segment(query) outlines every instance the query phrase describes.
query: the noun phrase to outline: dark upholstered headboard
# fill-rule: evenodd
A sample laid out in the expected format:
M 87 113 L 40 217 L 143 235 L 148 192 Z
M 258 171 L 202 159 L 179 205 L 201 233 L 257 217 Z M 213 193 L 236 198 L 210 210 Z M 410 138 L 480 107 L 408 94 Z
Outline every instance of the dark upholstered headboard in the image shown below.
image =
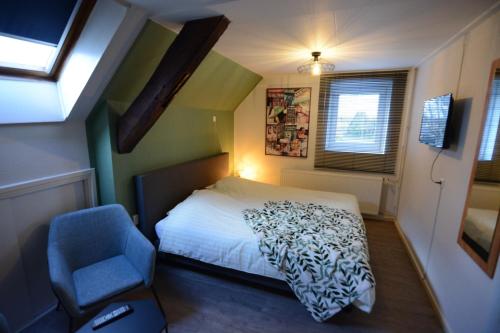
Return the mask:
M 194 190 L 201 189 L 215 183 L 220 179 L 228 175 L 229 171 L 229 157 L 228 153 L 222 153 L 217 155 L 176 165 L 171 166 L 156 170 L 140 175 L 134 177 L 136 192 L 136 201 L 139 217 L 139 227 L 145 236 L 151 240 L 155 240 L 157 237 L 154 228 L 155 224 L 166 216 L 166 213 L 189 196 Z

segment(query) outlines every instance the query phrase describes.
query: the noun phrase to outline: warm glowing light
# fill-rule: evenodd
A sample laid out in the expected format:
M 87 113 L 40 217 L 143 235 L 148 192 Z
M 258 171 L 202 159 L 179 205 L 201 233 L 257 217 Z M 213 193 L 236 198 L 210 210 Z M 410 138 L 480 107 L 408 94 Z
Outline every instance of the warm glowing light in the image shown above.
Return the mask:
M 56 47 L 50 45 L 13 38 L 0 35 L 0 66 L 28 69 L 47 71 L 49 68 L 56 53 Z
M 253 166 L 246 164 L 248 165 L 243 166 L 239 171 L 239 176 L 242 178 L 251 180 L 255 180 L 257 179 L 257 175 L 256 168 Z
M 255 163 L 253 158 L 248 158 L 250 157 L 246 156 L 239 161 L 237 169 L 238 171 L 239 177 L 246 179 L 253 180 L 257 180 L 258 176 L 258 170 Z
M 317 76 L 321 75 L 321 64 L 317 62 L 315 62 L 312 66 L 311 70 L 311 74 L 315 76 Z

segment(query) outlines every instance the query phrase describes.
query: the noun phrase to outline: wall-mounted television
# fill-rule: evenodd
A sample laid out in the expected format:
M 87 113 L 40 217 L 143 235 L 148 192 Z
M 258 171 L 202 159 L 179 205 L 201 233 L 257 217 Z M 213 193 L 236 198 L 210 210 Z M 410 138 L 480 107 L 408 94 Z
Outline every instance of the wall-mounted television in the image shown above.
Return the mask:
M 429 99 L 424 102 L 424 108 L 421 123 L 419 142 L 438 148 L 446 149 L 449 148 L 451 139 L 451 117 L 453 106 L 453 97 L 451 92 L 447 94 Z

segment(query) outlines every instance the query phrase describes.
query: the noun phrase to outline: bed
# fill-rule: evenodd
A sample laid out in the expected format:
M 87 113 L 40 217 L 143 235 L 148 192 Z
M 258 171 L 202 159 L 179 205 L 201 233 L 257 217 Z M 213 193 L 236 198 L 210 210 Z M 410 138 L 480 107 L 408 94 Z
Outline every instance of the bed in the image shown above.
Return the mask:
M 273 284 L 283 289 L 287 284 L 291 286 L 295 293 L 317 321 L 323 321 L 349 304 L 342 304 L 321 314 L 315 313 L 316 309 L 307 306 L 308 297 L 303 296 L 303 291 L 298 291 L 295 284 L 291 284 L 289 271 L 279 270 L 283 263 L 277 264 L 262 252 L 263 241 L 262 232 L 257 232 L 251 218 L 256 216 L 262 218 L 261 210 L 267 207 L 273 214 L 280 209 L 267 205 L 281 205 L 283 214 L 300 208 L 338 212 L 347 212 L 363 223 L 356 198 L 348 194 L 314 191 L 295 188 L 269 185 L 228 176 L 228 154 L 221 154 L 215 156 L 155 171 L 135 177 L 140 226 L 146 236 L 153 240 L 157 238 L 159 252 L 168 258 L 198 266 L 232 273 L 251 281 L 255 280 L 259 283 Z M 369 286 L 364 283 L 349 302 L 366 312 L 371 311 L 375 298 L 374 280 Z M 314 287 L 322 289 L 322 285 L 330 282 L 322 282 Z M 339 278 L 340 283 L 353 283 Z M 368 266 L 365 271 L 372 274 Z M 364 269 L 367 264 L 356 269 Z M 360 245 L 367 240 L 362 238 Z M 346 258 L 346 265 L 350 264 Z

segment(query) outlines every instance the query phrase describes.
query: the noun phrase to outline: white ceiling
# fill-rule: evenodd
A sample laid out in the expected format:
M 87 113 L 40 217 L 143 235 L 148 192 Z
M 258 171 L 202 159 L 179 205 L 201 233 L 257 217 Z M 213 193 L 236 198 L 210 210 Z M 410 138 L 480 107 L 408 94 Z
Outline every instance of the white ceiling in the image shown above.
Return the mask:
M 311 51 L 322 51 L 324 59 L 334 63 L 337 70 L 383 69 L 414 66 L 468 24 L 498 1 L 494 0 L 129 0 L 133 4 L 143 7 L 151 13 L 152 19 L 178 32 L 183 22 L 194 19 L 224 14 L 231 20 L 231 24 L 215 46 L 215 50 L 259 74 L 276 73 L 295 73 L 297 66 L 309 60 Z

